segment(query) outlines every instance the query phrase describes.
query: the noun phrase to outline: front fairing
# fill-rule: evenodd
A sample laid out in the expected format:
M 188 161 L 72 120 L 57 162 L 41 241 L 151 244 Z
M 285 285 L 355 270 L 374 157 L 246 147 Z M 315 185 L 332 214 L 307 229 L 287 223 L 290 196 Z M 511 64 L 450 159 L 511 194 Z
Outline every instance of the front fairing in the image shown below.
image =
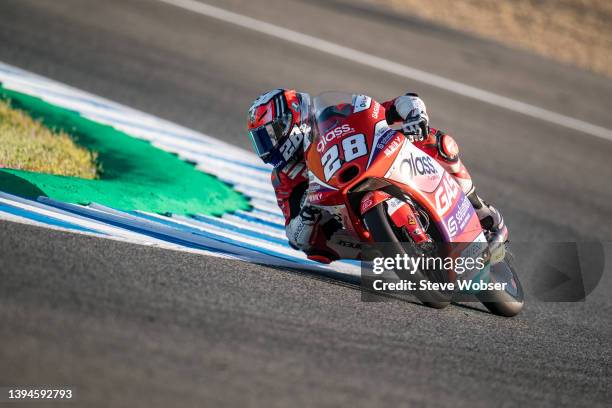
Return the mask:
M 385 120 L 385 111 L 381 104 L 367 96 L 337 92 L 327 92 L 313 98 L 311 113 L 311 122 L 312 128 L 311 137 L 306 146 L 306 159 L 315 180 L 322 186 L 333 189 L 341 189 L 351 184 L 354 179 L 368 168 L 372 152 L 369 146 L 376 145 L 378 140 L 386 131 L 393 132 L 388 126 Z

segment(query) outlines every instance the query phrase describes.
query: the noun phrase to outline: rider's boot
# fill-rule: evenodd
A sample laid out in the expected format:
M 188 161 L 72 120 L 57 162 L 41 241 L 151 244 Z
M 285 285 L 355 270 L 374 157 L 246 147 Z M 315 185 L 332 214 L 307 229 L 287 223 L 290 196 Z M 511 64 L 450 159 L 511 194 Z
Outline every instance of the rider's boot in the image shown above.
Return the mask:
M 508 240 L 508 230 L 501 214 L 497 209 L 480 198 L 474 190 L 472 193 L 467 196 L 476 212 L 482 227 L 487 233 L 487 239 L 504 242 Z
M 328 236 L 324 226 L 315 230 L 310 241 L 310 247 L 305 250 L 308 259 L 324 264 L 328 264 L 341 258 L 338 253 L 328 246 L 328 244 L 331 234 Z

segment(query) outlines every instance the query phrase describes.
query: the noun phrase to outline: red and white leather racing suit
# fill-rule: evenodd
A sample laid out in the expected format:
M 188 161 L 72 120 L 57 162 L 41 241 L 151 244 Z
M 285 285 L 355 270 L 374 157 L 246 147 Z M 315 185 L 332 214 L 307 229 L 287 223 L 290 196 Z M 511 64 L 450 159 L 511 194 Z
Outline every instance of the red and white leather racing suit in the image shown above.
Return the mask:
M 306 201 L 306 191 L 308 187 L 308 172 L 303 153 L 280 168 L 276 168 L 272 171 L 271 179 L 277 198 L 277 202 L 285 217 L 286 232 L 290 245 L 296 249 L 301 249 L 312 259 L 323 262 L 328 262 L 339 258 L 340 254 L 328 246 L 328 241 L 337 228 L 329 225 L 324 218 L 319 217 L 308 211 L 309 207 Z M 429 128 L 429 134 L 422 140 L 413 142 L 415 146 L 427 153 L 437 161 L 448 172 L 454 177 L 466 195 L 470 195 L 474 189 L 470 175 L 460 160 L 457 143 L 452 137 L 437 129 Z M 399 122 L 402 118 L 386 115 L 389 125 Z M 387 111 L 392 111 L 393 99 L 382 104 Z M 328 220 L 333 224 L 334 220 Z

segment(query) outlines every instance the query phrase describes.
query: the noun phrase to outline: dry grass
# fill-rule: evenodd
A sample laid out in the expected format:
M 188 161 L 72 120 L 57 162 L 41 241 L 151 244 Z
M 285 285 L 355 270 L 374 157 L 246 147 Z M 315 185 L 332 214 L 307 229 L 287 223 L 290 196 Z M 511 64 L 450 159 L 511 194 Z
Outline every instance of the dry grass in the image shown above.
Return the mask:
M 414 0 L 370 0 L 368 1 L 386 4 L 397 10 L 410 13 L 419 17 L 501 42 L 510 46 L 531 50 L 543 55 L 606 75 L 612 76 L 612 1 L 607 0 Z
M 10 104 L 4 101 L 0 101 L 0 167 L 19 169 L 38 172 L 92 179 L 97 178 L 96 154 L 76 145 L 69 135 L 63 132 L 55 132 L 49 129 L 39 122 L 34 120 L 24 112 L 11 108 Z

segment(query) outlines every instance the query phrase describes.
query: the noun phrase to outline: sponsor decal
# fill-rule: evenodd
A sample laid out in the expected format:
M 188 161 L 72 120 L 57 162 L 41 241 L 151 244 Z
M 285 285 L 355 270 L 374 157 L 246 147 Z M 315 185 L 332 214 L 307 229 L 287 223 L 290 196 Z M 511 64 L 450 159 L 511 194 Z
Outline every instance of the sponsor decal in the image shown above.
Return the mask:
M 402 145 L 401 141 L 396 138 L 389 145 L 383 152 L 386 157 L 390 156 L 397 151 L 398 148 Z
M 381 104 L 375 101 L 374 104 L 374 106 L 372 111 L 371 116 L 373 119 L 377 119 L 379 115 L 380 109 Z
M 356 249 L 360 249 L 361 248 L 361 244 L 356 242 L 352 242 L 348 241 L 340 240 L 337 244 L 344 247 Z
M 460 189 L 458 185 L 452 178 L 449 173 L 445 173 L 443 178 L 435 193 L 435 203 L 437 212 L 441 216 L 445 214 L 451 207 L 453 202 L 459 193 Z
M 469 200 L 465 195 L 459 204 L 456 207 L 452 214 L 448 218 L 446 222 L 447 227 L 451 237 L 455 236 L 459 233 L 465 230 L 468 223 L 473 212 L 473 208 Z
M 396 136 L 396 131 L 390 128 L 387 128 L 383 130 L 379 137 L 379 142 L 377 145 L 378 148 L 381 149 L 390 141 L 392 137 Z
M 403 160 L 401 165 L 402 167 L 402 171 L 405 171 L 405 168 L 410 173 L 410 177 L 413 178 L 417 176 L 421 176 L 438 175 L 438 170 L 434 164 L 434 160 L 430 155 L 415 156 L 412 152 L 409 158 Z
M 457 211 L 455 216 L 461 227 L 462 228 L 466 226 L 469 216 L 473 212 L 469 210 L 473 208 L 472 207 L 471 203 L 467 197 L 468 196 L 464 196 L 460 204 L 457 209 Z
M 354 128 L 350 127 L 347 123 L 332 129 L 320 137 L 317 146 L 317 150 L 320 154 L 324 150 L 327 144 L 337 138 L 355 132 Z
M 393 136 L 397 135 L 397 133 L 394 129 L 390 128 L 387 128 L 382 134 L 381 138 L 381 142 L 386 144 Z
M 451 238 L 455 236 L 457 233 L 457 223 L 453 215 L 451 215 L 447 221 L 447 227 Z
M 309 193 L 308 196 L 308 201 L 311 202 L 316 202 L 320 201 L 323 197 L 323 193 L 321 192 L 317 192 L 313 193 Z
M 360 214 L 363 214 L 369 210 L 376 205 L 390 198 L 390 195 L 382 191 L 370 191 L 362 198 L 361 203 L 360 210 Z
M 356 113 L 369 109 L 371 104 L 371 98 L 365 95 L 356 95 L 353 103 L 354 107 L 353 113 Z
M 362 199 L 361 204 L 360 213 L 363 214 L 372 207 L 374 203 L 373 199 L 373 195 L 369 192 L 368 195 Z
M 378 155 L 392 137 L 396 136 L 396 131 L 389 127 L 385 119 L 377 122 L 374 128 L 374 136 L 372 144 L 373 148 L 369 157 L 368 165 L 369 167 L 372 162 Z

